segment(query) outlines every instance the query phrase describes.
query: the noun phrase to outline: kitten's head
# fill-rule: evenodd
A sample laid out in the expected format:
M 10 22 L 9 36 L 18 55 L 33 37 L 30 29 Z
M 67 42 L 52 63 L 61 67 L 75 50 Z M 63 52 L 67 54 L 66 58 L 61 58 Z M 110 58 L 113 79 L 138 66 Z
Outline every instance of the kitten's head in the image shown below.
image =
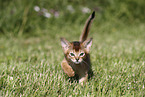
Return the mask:
M 89 53 L 91 45 L 92 45 L 92 38 L 89 39 L 84 41 L 85 42 L 81 42 L 83 43 L 77 41 L 71 42 L 70 42 L 63 38 L 61 38 L 61 44 L 65 55 L 66 59 L 71 61 L 76 64 L 79 64 L 84 61 L 82 60 L 85 59 L 87 54 Z

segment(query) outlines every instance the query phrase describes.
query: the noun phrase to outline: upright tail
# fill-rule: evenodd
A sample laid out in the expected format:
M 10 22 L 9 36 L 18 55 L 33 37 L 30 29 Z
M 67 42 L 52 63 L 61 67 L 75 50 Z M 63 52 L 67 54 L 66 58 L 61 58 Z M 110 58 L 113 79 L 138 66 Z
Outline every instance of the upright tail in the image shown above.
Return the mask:
M 95 16 L 95 11 L 92 11 L 94 12 L 90 15 L 85 24 L 84 29 L 80 37 L 80 42 L 84 42 L 87 38 L 91 24 L 92 23 Z

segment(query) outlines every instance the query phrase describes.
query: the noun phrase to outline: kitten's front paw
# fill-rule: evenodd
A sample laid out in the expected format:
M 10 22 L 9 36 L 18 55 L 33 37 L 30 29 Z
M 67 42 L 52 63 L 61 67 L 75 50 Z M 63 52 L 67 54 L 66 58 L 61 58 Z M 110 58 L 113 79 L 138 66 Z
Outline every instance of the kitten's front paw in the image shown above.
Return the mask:
M 76 76 L 75 75 L 75 73 L 71 66 L 70 65 L 69 66 L 67 62 L 63 61 L 61 65 L 64 72 L 70 77 Z
M 70 77 L 76 76 L 75 75 L 75 73 L 71 67 L 68 71 L 67 75 Z

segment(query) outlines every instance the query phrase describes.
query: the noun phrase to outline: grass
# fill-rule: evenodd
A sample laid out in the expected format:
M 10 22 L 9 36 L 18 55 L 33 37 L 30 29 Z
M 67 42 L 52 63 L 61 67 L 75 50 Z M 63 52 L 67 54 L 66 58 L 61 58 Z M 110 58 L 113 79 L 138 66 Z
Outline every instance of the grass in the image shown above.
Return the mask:
M 30 0 L 32 1 L 24 0 L 18 0 L 4 1 L 0 0 L 0 61 L 0 97 L 14 96 L 43 97 L 48 96 L 52 97 L 58 96 L 62 97 L 69 96 L 71 97 L 86 96 L 94 97 L 99 96 L 109 96 L 116 97 L 114 96 L 133 97 L 145 97 L 145 42 L 145 26 L 144 22 L 145 20 L 144 16 L 145 12 L 144 0 L 126 0 L 122 1 L 118 0 L 90 0 L 92 1 L 84 0 L 64 0 L 60 2 L 60 0 L 53 0 L 53 2 L 48 0 Z M 87 7 L 96 11 L 96 17 L 91 28 L 91 32 L 89 37 L 93 37 L 93 44 L 91 50 L 91 56 L 92 68 L 94 72 L 94 76 L 83 86 L 74 82 L 70 84 L 69 79 L 63 72 L 60 64 L 64 57 L 60 43 L 60 37 L 64 37 L 71 41 L 78 40 L 86 19 L 90 13 L 84 13 L 80 10 Z M 51 19 L 43 15 L 48 12 L 52 15 Z M 37 12 L 34 9 L 35 6 L 39 7 L 41 11 Z M 75 10 L 74 12 L 68 11 L 68 6 Z M 56 17 L 54 12 L 58 13 L 59 17 Z M 43 9 L 48 10 L 42 14 Z
M 95 21 L 91 28 L 91 32 L 89 37 L 93 36 L 93 44 L 91 50 L 91 54 L 92 68 L 94 72 L 94 75 L 83 87 L 79 84 L 74 82 L 70 83 L 68 78 L 63 72 L 60 64 L 63 58 L 63 53 L 60 44 L 60 37 L 64 36 L 71 41 L 74 40 L 78 40 L 83 24 L 76 23 L 72 24 L 67 24 L 63 27 L 57 28 L 57 24 L 55 24 L 50 28 L 46 30 L 41 30 L 41 36 L 40 34 L 32 36 L 25 35 L 22 37 L 11 37 L 1 36 L 0 39 L 0 96 L 27 96 L 31 97 L 36 96 L 38 97 L 43 96 L 53 96 L 51 97 L 59 96 L 63 97 L 68 96 L 113 96 L 120 96 L 131 97 L 129 96 L 137 97 L 141 97 L 145 96 L 145 87 L 144 89 L 145 81 L 145 43 L 144 45 L 145 37 L 145 25 L 141 23 L 134 25 L 116 25 L 111 22 L 106 22 L 102 25 L 97 25 Z M 37 31 L 40 33 L 40 30 Z

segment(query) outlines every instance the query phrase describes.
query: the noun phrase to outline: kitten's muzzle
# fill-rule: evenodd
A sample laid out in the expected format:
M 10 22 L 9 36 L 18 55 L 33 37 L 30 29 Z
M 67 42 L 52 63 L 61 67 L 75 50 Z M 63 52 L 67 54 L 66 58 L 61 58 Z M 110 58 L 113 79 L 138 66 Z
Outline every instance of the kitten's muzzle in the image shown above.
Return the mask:
M 76 58 L 77 63 L 79 60 L 79 58 Z

